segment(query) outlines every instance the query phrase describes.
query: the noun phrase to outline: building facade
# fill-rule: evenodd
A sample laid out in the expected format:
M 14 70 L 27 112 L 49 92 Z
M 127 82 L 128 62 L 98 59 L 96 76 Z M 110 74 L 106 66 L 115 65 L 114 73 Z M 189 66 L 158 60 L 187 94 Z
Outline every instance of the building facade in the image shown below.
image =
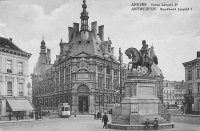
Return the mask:
M 183 104 L 185 103 L 185 98 L 184 98 L 186 91 L 184 81 L 169 81 L 165 80 L 163 83 L 163 96 L 164 104 L 170 107 L 171 106 L 176 106 L 180 107 L 184 105 Z
M 200 113 L 200 53 L 198 50 L 197 54 L 197 58 L 191 61 L 190 61 L 183 63 L 183 65 L 185 68 L 185 74 L 186 90 L 185 100 L 186 108 L 186 113 Z
M 106 41 L 104 38 L 104 25 L 98 26 L 97 30 L 97 21 L 91 23 L 91 29 L 89 28 L 88 21 L 89 18 L 88 13 L 86 10 L 87 6 L 85 0 L 83 0 L 81 16 L 81 23 L 79 28 L 79 23 L 73 23 L 73 27 L 68 27 L 68 43 L 64 42 L 61 40 L 59 44 L 60 48 L 60 54 L 56 56 L 56 60 L 51 66 L 50 58 L 47 50 L 47 54 L 44 39 L 41 43 L 41 50 L 39 58 L 35 68 L 33 72 L 32 77 L 33 102 L 36 107 L 41 108 L 45 110 L 48 109 L 56 110 L 59 103 L 69 103 L 71 106 L 71 111 L 77 111 L 77 113 L 93 113 L 97 110 L 108 110 L 112 107 L 114 103 L 119 103 L 120 99 L 120 64 L 114 55 L 114 47 L 112 47 L 112 42 L 109 37 Z
M 13 43 L 11 39 L 0 37 L 0 114 L 2 117 L 7 115 L 12 112 L 12 113 L 19 112 L 26 114 L 27 112 L 25 111 L 32 111 L 33 109 L 32 104 L 31 106 L 30 100 L 28 96 L 28 89 L 27 89 L 29 77 L 28 61 L 31 56 L 31 54 L 26 52 L 22 50 Z M 22 105 L 25 104 L 27 105 Z

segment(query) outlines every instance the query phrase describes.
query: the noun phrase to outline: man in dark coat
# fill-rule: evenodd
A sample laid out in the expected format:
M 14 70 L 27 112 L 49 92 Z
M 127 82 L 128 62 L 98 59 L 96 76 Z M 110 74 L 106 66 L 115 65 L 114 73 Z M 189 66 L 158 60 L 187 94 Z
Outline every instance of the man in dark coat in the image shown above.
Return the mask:
M 107 123 L 109 120 L 108 121 L 108 116 L 106 114 L 106 112 L 105 112 L 102 119 L 102 122 L 104 122 L 103 129 L 104 127 L 107 128 Z
M 156 117 L 153 123 L 154 127 L 154 129 L 158 129 L 158 121 Z
M 150 122 L 148 118 L 144 124 L 145 125 L 144 129 L 150 129 Z

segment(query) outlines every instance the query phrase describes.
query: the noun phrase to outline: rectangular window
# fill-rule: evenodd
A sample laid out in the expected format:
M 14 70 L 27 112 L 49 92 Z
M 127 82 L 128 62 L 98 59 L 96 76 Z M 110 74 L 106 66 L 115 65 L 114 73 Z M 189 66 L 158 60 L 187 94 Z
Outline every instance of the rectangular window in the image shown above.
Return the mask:
M 106 70 L 106 74 L 110 74 L 111 70 L 109 65 L 107 65 Z
M 103 85 L 102 86 L 103 82 L 103 77 L 98 77 L 98 85 L 99 89 L 102 89 Z
M 200 78 L 200 69 L 197 69 L 197 78 Z
M 98 67 L 98 72 L 103 72 L 103 67 L 104 66 L 100 65 Z
M 17 95 L 22 96 L 23 96 L 23 83 L 19 83 L 18 93 L 20 93 Z
M 110 83 L 111 85 L 110 81 L 110 78 L 106 78 L 106 88 L 109 89 L 110 89 Z
M 116 70 L 114 70 L 114 75 L 117 76 L 118 75 L 118 71 Z
M 200 110 L 200 100 L 198 100 L 198 110 Z
M 12 82 L 7 82 L 7 94 L 8 96 L 12 96 Z
M 17 69 L 18 67 L 18 74 L 23 74 L 23 63 L 22 62 L 18 62 Z
M 188 80 L 192 80 L 192 70 L 189 70 L 188 73 Z
M 12 61 L 11 60 L 7 60 L 6 62 L 7 68 L 7 73 L 12 73 Z
M 188 94 L 192 94 L 192 83 L 189 83 L 188 86 Z
M 200 94 L 200 83 L 198 83 L 198 94 Z

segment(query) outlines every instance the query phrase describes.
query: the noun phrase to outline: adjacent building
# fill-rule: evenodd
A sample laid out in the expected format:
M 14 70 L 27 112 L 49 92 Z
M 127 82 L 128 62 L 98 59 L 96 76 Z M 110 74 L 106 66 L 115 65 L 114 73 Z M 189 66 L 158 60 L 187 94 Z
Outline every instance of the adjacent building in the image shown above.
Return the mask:
M 70 103 L 72 111 L 77 111 L 77 113 L 93 113 L 97 110 L 108 110 L 112 107 L 114 103 L 119 103 L 120 99 L 120 63 L 114 55 L 114 47 L 112 47 L 112 42 L 109 37 L 107 40 L 104 37 L 104 25 L 98 26 L 96 21 L 91 23 L 90 28 L 88 20 L 89 18 L 88 13 L 86 10 L 87 6 L 85 0 L 83 0 L 82 6 L 83 10 L 80 17 L 82 23 L 73 23 L 73 27 L 68 27 L 68 42 L 64 42 L 61 40 L 59 44 L 60 48 L 60 53 L 56 57 L 56 61 L 51 65 L 50 53 L 50 49 L 46 49 L 46 44 L 44 40 L 41 43 L 41 49 L 39 58 L 37 63 L 32 74 L 32 78 L 33 102 L 36 107 L 45 110 L 56 110 L 59 103 Z
M 186 113 L 200 113 L 200 51 L 198 51 L 197 54 L 197 58 L 193 60 L 183 63 L 183 65 L 185 68 L 185 73 L 186 91 L 185 99 L 186 109 Z
M 25 114 L 33 110 L 30 100 L 28 96 L 28 89 L 27 89 L 29 78 L 29 68 L 28 61 L 31 56 L 31 54 L 26 52 L 22 50 L 13 43 L 11 39 L 0 37 L 0 114 L 2 117 L 7 115 L 12 112 L 14 114 L 17 112 L 23 114 Z
M 185 99 L 184 97 L 186 92 L 185 85 L 184 81 L 171 81 L 165 80 L 163 83 L 163 98 L 164 104 L 170 107 L 171 106 L 176 106 L 180 107 L 183 106 L 184 102 L 185 104 Z

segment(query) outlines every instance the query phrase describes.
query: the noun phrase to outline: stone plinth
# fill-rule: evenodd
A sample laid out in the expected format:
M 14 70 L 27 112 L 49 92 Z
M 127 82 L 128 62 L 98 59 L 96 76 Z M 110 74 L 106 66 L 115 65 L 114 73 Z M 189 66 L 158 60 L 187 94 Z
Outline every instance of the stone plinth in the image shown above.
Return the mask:
M 165 124 L 162 126 L 167 127 L 172 127 L 173 124 L 170 124 L 168 120 L 160 115 L 159 106 L 161 105 L 160 101 L 157 96 L 157 80 L 152 77 L 141 77 L 129 76 L 127 80 L 125 82 L 125 97 L 122 101 L 120 107 L 117 108 L 113 110 L 112 119 L 112 124 L 110 124 L 110 128 L 116 129 L 116 127 L 123 128 L 127 130 L 130 128 L 131 129 L 143 129 L 146 119 L 149 119 L 151 123 L 156 117 L 160 125 Z
M 108 128 L 120 130 L 144 130 L 145 125 L 127 125 L 113 124 L 108 124 Z M 158 129 L 156 130 L 162 130 L 172 128 L 174 128 L 175 124 L 176 123 L 167 123 L 163 124 L 159 124 L 158 126 Z M 150 129 L 148 130 L 155 130 L 153 126 L 154 125 L 150 125 Z
M 134 122 L 130 121 L 130 124 L 137 124 L 142 122 L 144 120 L 139 118 L 141 117 L 139 116 L 158 115 L 158 108 L 159 100 L 156 95 L 157 93 L 156 81 L 157 80 L 148 78 L 148 79 L 137 77 L 133 78 L 129 78 L 125 83 L 125 97 L 122 101 L 121 103 L 122 111 L 122 115 L 130 115 L 130 117 L 134 118 Z M 135 117 L 132 117 L 133 116 Z

